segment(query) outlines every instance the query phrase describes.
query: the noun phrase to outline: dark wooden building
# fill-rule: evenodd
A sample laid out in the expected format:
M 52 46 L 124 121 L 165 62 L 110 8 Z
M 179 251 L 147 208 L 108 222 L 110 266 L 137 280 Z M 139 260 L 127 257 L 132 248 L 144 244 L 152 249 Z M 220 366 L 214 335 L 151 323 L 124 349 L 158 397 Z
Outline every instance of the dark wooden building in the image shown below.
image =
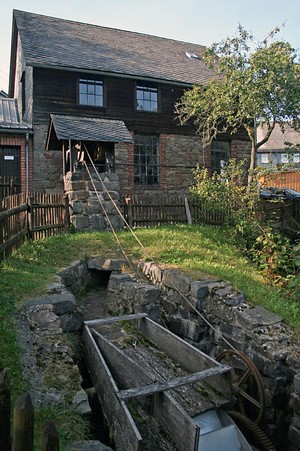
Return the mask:
M 87 153 L 101 171 L 115 171 L 119 177 L 121 193 L 158 192 L 186 192 L 193 181 L 192 170 L 198 164 L 218 169 L 231 155 L 243 159 L 249 155 L 249 143 L 244 135 L 234 135 L 213 143 L 211 148 L 204 148 L 192 127 L 180 127 L 174 116 L 174 104 L 188 88 L 195 84 L 205 84 L 212 75 L 201 59 L 205 48 L 199 45 L 132 32 L 81 23 L 14 10 L 13 15 L 12 42 L 9 95 L 16 98 L 22 119 L 32 127 L 34 133 L 33 162 L 33 189 L 40 191 L 63 191 L 63 176 L 69 168 L 68 153 L 77 144 L 87 160 Z

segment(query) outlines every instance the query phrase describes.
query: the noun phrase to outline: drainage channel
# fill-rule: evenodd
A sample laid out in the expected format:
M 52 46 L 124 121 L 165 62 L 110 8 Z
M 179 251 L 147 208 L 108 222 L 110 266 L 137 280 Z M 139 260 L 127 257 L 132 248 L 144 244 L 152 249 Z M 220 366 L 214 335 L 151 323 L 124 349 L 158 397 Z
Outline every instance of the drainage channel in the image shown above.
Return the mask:
M 81 302 L 85 321 L 89 321 L 109 316 L 108 305 L 108 298 L 107 287 L 111 273 L 111 271 L 106 271 L 92 270 L 92 289 L 88 291 Z M 111 440 L 109 429 L 104 416 L 102 410 L 97 394 L 96 394 L 93 386 L 93 382 L 91 378 L 84 359 L 82 355 L 82 359 L 77 363 L 82 376 L 83 382 L 82 387 L 88 395 L 92 412 L 90 418 L 91 434 L 93 438 L 114 449 L 114 445 Z M 252 449 L 274 449 L 270 443 L 267 443 L 267 447 L 257 448 L 252 447 Z M 251 435 L 254 435 L 253 431 L 251 431 Z

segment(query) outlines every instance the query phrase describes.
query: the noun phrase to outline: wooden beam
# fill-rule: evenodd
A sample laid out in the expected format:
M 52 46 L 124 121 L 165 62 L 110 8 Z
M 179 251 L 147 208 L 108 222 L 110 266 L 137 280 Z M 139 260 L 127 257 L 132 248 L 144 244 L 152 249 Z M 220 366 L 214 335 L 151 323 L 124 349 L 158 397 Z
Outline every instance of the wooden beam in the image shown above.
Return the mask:
M 93 382 L 105 416 L 113 434 L 115 443 L 119 451 L 141 451 L 142 443 L 142 437 L 124 401 L 119 400 L 116 395 L 118 388 L 102 355 L 89 329 L 85 325 L 83 333 L 83 337 L 85 353 L 84 354 L 89 372 Z
M 133 314 L 120 316 L 114 317 L 106 317 L 93 320 L 84 321 L 84 325 L 88 326 L 88 327 L 99 324 L 111 323 L 121 321 L 123 321 L 135 319 L 141 319 L 147 317 L 147 313 L 140 313 L 136 314 Z
M 218 367 L 212 368 L 196 373 L 172 379 L 164 383 L 158 383 L 147 385 L 143 387 L 129 389 L 127 390 L 123 390 L 117 393 L 118 397 L 123 400 L 136 397 L 150 395 L 167 390 L 169 390 L 188 384 L 194 383 L 201 380 L 228 372 L 231 368 L 228 366 L 224 366 L 222 367 Z

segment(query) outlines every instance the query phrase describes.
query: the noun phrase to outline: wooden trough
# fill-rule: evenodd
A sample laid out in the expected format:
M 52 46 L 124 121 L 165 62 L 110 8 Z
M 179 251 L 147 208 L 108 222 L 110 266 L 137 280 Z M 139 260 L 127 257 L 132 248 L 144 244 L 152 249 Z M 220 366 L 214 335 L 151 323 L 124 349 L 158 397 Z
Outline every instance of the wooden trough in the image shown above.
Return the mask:
M 150 319 L 144 314 L 137 314 L 115 317 L 109 317 L 85 322 L 83 335 L 86 363 L 94 384 L 118 451 L 135 451 L 156 449 L 190 451 L 198 450 L 200 428 L 193 419 L 196 415 L 207 410 L 228 404 L 231 398 L 230 367 L 222 365 Z

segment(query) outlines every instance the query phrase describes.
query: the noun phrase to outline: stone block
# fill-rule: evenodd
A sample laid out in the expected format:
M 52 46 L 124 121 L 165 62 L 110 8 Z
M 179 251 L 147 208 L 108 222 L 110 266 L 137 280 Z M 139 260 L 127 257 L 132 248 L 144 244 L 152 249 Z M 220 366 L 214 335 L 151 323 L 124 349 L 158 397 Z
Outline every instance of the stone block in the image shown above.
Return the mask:
M 88 259 L 87 267 L 88 269 L 92 269 L 110 271 L 121 271 L 122 267 L 127 265 L 127 261 L 124 259 L 110 259 L 104 258 L 97 256 L 93 256 Z
M 260 326 L 273 325 L 282 321 L 282 317 L 271 312 L 267 310 L 260 306 L 255 306 L 255 307 L 247 309 L 241 311 L 237 309 L 235 311 L 235 316 L 238 322 L 244 327 L 250 330 Z
M 73 401 L 74 410 L 80 414 L 83 415 L 92 413 L 92 410 L 89 403 L 87 394 L 83 389 L 79 391 L 78 391 L 73 398 L 72 403 Z
M 198 299 L 202 299 L 208 295 L 209 295 L 209 291 L 206 282 L 202 281 L 195 281 L 190 283 L 190 291 L 192 296 Z
M 70 207 L 72 214 L 83 214 L 85 213 L 85 209 L 84 205 L 81 201 L 77 200 L 75 200 L 70 202 Z
M 124 288 L 124 284 L 127 282 L 133 282 L 131 277 L 129 276 L 131 275 L 121 274 L 112 274 L 109 279 L 107 290 L 113 292 L 121 292 Z
M 177 305 L 173 302 L 171 302 L 168 298 L 164 297 L 162 299 L 162 305 L 164 309 L 167 313 L 168 315 L 172 315 L 176 313 L 177 311 Z
M 189 293 L 191 280 L 187 277 L 183 275 L 179 272 L 175 270 L 165 270 L 163 274 L 162 284 L 169 288 L 175 289 L 186 295 Z
M 72 313 L 67 313 L 60 316 L 60 324 L 63 331 L 64 332 L 77 332 L 82 330 L 83 326 L 84 316 L 82 312 L 77 311 Z
M 168 320 L 168 324 L 169 330 L 175 334 L 180 336 L 183 337 L 184 335 L 184 330 L 183 321 L 181 317 L 177 315 L 170 315 Z
M 73 294 L 66 290 L 56 293 L 48 294 L 34 299 L 29 301 L 24 304 L 26 307 L 30 307 L 40 305 L 52 305 L 53 313 L 58 316 L 63 314 L 72 312 L 76 310 L 76 300 Z
M 72 215 L 71 217 L 71 221 L 75 228 L 79 231 L 87 231 L 89 228 L 90 223 L 89 218 L 88 216 L 80 215 Z
M 151 285 L 147 285 L 143 284 L 143 285 L 139 286 L 137 290 L 136 289 L 135 302 L 137 303 L 144 306 L 150 304 L 160 304 L 161 299 L 160 292 L 159 288 L 155 287 Z
M 89 217 L 89 221 L 90 229 L 93 230 L 98 230 L 98 231 L 102 230 L 102 231 L 106 229 L 107 225 L 106 226 L 106 222 L 102 214 L 101 213 L 99 214 L 91 214 Z

